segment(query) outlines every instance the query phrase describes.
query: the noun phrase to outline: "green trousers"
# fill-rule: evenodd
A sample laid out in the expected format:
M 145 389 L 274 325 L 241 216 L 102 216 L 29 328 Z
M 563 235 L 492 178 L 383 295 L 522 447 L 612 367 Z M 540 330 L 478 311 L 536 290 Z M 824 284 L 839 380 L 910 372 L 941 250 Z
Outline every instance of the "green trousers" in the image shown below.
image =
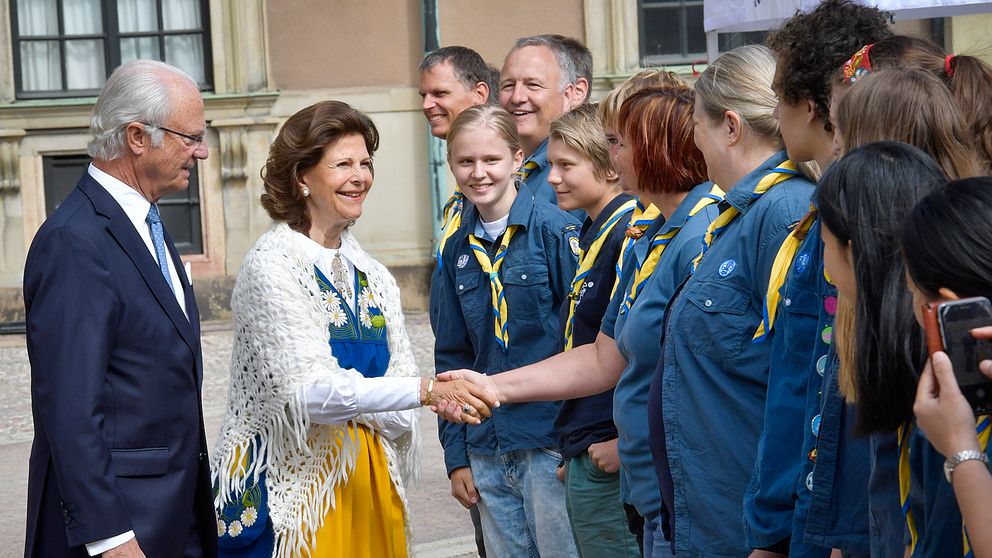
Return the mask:
M 628 521 L 619 497 L 620 485 L 619 473 L 606 473 L 593 464 L 588 454 L 584 452 L 567 462 L 566 487 L 566 504 L 572 531 L 580 557 L 585 558 L 640 558 L 640 553 L 635 536 L 628 530 Z

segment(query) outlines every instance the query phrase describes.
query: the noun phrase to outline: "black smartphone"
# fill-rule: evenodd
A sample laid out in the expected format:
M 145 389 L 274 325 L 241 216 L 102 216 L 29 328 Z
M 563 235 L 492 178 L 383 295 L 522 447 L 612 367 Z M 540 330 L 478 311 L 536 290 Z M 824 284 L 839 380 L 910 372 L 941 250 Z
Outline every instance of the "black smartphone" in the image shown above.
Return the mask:
M 953 365 L 955 376 L 962 392 L 971 405 L 976 415 L 992 413 L 992 381 L 979 370 L 979 363 L 983 360 L 992 359 L 992 341 L 975 339 L 971 334 L 972 329 L 992 325 L 992 304 L 986 297 L 976 297 L 942 303 L 937 307 L 936 315 L 942 343 Z

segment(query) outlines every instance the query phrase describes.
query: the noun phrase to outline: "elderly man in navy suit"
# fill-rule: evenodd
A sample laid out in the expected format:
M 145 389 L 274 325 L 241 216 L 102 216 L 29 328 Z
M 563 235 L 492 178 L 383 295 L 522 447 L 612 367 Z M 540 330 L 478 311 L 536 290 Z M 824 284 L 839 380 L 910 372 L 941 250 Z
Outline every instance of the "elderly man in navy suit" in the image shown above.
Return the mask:
M 204 105 L 195 81 L 182 71 L 157 61 L 139 60 L 121 66 L 113 73 L 96 103 L 91 120 L 93 139 L 87 148 L 94 161 L 68 197 L 40 228 L 28 253 L 24 282 L 28 351 L 31 365 L 34 441 L 30 458 L 25 556 L 29 558 L 85 557 L 209 558 L 216 555 L 216 535 L 200 397 L 202 377 L 199 319 L 191 286 L 172 241 L 162 227 L 156 202 L 165 194 L 187 188 L 196 160 L 206 158 Z

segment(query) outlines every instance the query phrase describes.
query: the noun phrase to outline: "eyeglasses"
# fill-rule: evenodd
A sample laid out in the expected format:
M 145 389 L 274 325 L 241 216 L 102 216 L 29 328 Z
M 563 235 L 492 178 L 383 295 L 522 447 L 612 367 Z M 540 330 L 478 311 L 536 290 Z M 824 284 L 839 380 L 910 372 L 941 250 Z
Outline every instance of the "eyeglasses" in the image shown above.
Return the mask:
M 184 143 L 188 147 L 196 147 L 205 143 L 205 137 L 203 133 L 195 136 L 183 133 L 163 126 L 150 124 L 151 123 L 142 123 L 148 126 L 173 134 L 185 140 Z

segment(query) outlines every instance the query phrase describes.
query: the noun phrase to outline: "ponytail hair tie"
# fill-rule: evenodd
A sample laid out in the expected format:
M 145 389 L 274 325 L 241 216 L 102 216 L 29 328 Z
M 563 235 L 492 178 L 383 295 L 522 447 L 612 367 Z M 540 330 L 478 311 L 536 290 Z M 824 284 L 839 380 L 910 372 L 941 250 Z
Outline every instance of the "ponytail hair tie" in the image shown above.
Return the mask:
M 945 57 L 944 66 L 944 70 L 949 79 L 954 77 L 954 69 L 951 64 L 952 60 L 957 56 L 952 54 Z
M 867 44 L 856 53 L 842 66 L 841 73 L 843 82 L 849 85 L 853 84 L 859 79 L 864 76 L 872 73 L 872 68 L 869 53 L 874 44 Z

